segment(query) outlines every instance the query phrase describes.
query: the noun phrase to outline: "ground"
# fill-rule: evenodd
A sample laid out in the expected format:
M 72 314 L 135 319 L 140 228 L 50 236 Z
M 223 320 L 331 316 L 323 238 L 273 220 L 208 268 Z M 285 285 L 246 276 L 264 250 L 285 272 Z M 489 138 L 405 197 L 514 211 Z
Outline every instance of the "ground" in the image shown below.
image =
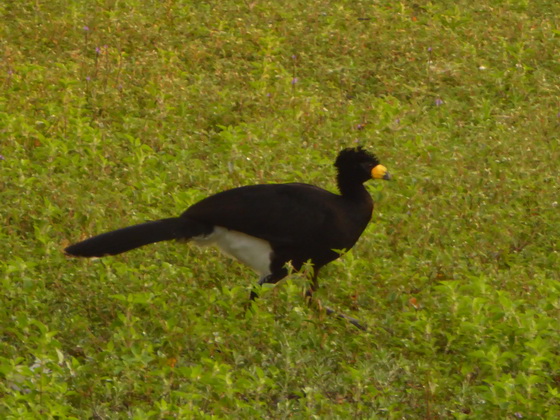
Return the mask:
M 560 417 L 560 286 L 559 279 L 560 41 L 558 1 L 318 1 L 50 1 L 2 2 L 0 81 L 0 274 L 0 417 L 8 419 L 46 418 L 109 419 L 225 418 L 554 419 Z M 95 260 L 69 259 L 62 248 L 89 235 L 139 222 L 178 215 L 199 199 L 225 189 L 255 183 L 304 181 L 335 191 L 333 160 L 341 148 L 362 144 L 377 154 L 395 180 L 367 184 L 376 204 L 371 223 L 352 252 L 322 270 L 318 297 L 322 303 L 369 324 L 367 333 L 304 303 L 305 275 L 295 275 L 264 292 L 249 312 L 246 308 L 247 295 L 257 279 L 251 271 L 213 251 L 176 243 L 155 244 L 117 257 Z

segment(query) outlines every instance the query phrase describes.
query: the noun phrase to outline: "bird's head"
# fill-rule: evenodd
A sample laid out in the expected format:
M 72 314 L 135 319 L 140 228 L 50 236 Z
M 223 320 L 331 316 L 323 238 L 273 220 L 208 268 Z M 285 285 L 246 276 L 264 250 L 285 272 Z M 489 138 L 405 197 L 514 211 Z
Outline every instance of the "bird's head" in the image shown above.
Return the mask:
M 390 180 L 391 176 L 386 167 L 381 165 L 377 157 L 360 146 L 357 147 L 345 149 L 340 152 L 335 162 L 335 166 L 338 170 L 339 176 L 345 177 L 358 178 L 362 183 L 370 179 L 377 179 Z

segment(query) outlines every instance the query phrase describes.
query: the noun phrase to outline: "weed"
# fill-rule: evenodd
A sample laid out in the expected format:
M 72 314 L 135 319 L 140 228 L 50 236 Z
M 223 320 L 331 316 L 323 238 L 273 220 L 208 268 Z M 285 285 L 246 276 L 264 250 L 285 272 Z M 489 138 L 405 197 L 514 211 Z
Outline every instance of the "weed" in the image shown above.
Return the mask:
M 38 0 L 2 3 L 0 82 L 0 191 L 2 196 L 0 242 L 0 418 L 465 418 L 552 419 L 560 416 L 559 251 L 559 66 L 558 2 L 548 0 L 480 2 L 345 1 L 309 2 L 166 1 L 68 2 Z M 175 216 L 204 196 L 244 184 L 301 181 L 334 189 L 332 161 L 340 148 L 362 143 L 376 152 L 394 175 L 394 183 L 368 186 L 376 202 L 373 220 L 354 250 L 322 273 L 319 299 L 369 324 L 366 334 L 306 306 L 301 294 L 306 279 L 295 275 L 266 292 L 249 313 L 243 309 L 248 292 L 256 280 L 253 273 L 211 251 L 165 242 L 117 257 L 94 261 L 69 260 L 60 252 L 68 243 L 96 233 L 147 220 Z

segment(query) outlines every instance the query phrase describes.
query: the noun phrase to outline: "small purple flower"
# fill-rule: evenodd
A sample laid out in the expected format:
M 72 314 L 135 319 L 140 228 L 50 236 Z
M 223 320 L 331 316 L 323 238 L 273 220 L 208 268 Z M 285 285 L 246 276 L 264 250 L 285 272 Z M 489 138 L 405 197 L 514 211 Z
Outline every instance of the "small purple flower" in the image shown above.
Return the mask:
M 86 76 L 86 81 L 88 81 L 88 83 L 91 79 L 91 77 L 90 76 Z
M 83 26 L 83 31 L 85 31 L 85 32 L 89 31 L 90 28 L 87 26 Z
M 444 103 L 442 99 L 438 98 L 435 101 L 435 105 L 439 107 L 440 106 L 444 104 L 442 103 Z
M 3 160 L 5 160 L 5 157 L 4 156 L 0 154 L 0 161 Z
M 429 47 L 427 51 L 430 53 L 432 52 L 432 47 Z
M 521 413 L 517 412 L 515 413 L 514 414 L 515 417 L 520 419 L 524 417 L 523 416 Z
M 295 54 L 290 57 L 294 60 L 298 59 L 297 58 L 297 54 L 296 56 Z
M 359 130 L 363 130 L 365 128 L 366 124 L 364 123 L 360 123 L 356 125 L 356 129 Z
M 294 77 L 291 82 L 292 85 L 294 85 L 298 83 L 299 82 L 299 78 L 298 77 Z
M 96 47 L 95 50 L 98 55 L 101 53 L 101 49 L 100 47 Z
M 559 113 L 558 111 L 557 116 L 560 120 L 560 112 Z

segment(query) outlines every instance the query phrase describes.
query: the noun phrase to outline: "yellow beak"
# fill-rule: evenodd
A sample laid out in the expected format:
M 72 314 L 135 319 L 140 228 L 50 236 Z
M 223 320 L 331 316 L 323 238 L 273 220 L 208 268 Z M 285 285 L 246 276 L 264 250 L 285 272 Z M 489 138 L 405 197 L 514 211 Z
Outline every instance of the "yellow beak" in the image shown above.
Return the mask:
M 390 180 L 391 176 L 386 167 L 380 164 L 376 166 L 371 170 L 371 177 L 374 179 L 379 179 Z

